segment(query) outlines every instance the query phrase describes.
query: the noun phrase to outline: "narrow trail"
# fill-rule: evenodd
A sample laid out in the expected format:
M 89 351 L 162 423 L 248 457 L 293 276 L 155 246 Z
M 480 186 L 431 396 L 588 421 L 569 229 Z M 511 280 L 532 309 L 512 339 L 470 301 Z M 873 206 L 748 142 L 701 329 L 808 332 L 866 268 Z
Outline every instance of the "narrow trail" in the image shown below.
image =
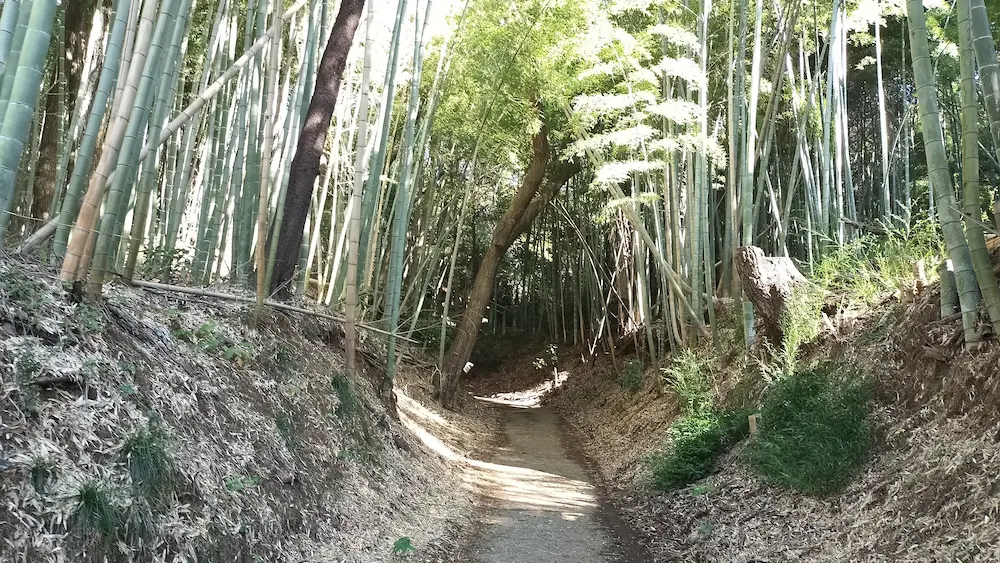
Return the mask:
M 466 478 L 473 486 L 480 500 L 480 534 L 468 546 L 462 561 L 479 563 L 566 562 L 591 563 L 644 563 L 651 560 L 645 549 L 634 540 L 628 527 L 619 517 L 611 505 L 602 501 L 602 496 L 585 469 L 583 458 L 557 414 L 547 408 L 524 408 L 497 406 L 501 410 L 504 436 L 499 449 L 488 463 L 475 464 Z

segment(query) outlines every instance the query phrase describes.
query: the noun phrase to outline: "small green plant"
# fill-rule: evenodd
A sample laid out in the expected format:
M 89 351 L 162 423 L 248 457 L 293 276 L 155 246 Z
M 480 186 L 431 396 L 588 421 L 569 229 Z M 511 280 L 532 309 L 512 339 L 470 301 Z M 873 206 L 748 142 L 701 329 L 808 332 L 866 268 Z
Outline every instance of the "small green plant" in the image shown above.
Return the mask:
M 15 365 L 15 375 L 20 379 L 26 381 L 32 380 L 39 375 L 42 369 L 42 365 L 33 351 L 27 350 L 17 358 Z
M 173 492 L 176 480 L 176 472 L 173 462 L 166 449 L 164 430 L 153 424 L 150 428 L 141 429 L 126 440 L 121 452 L 122 460 L 128 468 L 133 484 L 137 492 L 150 499 L 163 499 Z
M 703 483 L 699 484 L 696 484 L 691 487 L 691 493 L 693 497 L 700 497 L 706 495 L 714 490 L 714 486 L 709 483 Z
M 253 350 L 250 344 L 244 342 L 240 342 L 224 348 L 222 352 L 223 357 L 230 361 L 234 362 L 240 366 L 244 366 L 253 357 Z
M 684 486 L 710 475 L 717 459 L 730 447 L 748 434 L 748 423 L 744 411 L 726 411 L 722 413 L 708 411 L 681 417 L 674 421 L 669 431 L 671 442 L 667 448 L 647 458 L 647 466 L 651 473 L 653 486 L 662 491 Z
M 765 397 L 761 410 L 761 430 L 747 453 L 752 467 L 773 482 L 805 493 L 823 495 L 836 492 L 852 481 L 868 460 L 872 441 L 870 433 L 871 389 L 868 379 L 855 370 L 835 365 L 823 365 L 781 378 Z
M 226 339 L 219 333 L 215 324 L 211 322 L 206 322 L 194 331 L 194 336 L 197 341 L 200 348 L 207 353 L 212 353 L 218 350 L 225 345 Z
M 95 482 L 87 482 L 81 486 L 77 493 L 78 505 L 72 521 L 78 528 L 85 532 L 96 532 L 103 539 L 112 540 L 118 537 L 123 521 L 121 511 L 113 502 L 109 491 Z
M 294 349 L 291 348 L 283 343 L 279 343 L 274 351 L 273 362 L 276 368 L 283 373 L 287 373 L 294 370 L 296 362 L 296 357 Z
M 41 494 L 46 493 L 49 485 L 56 473 L 56 465 L 52 460 L 45 458 L 34 458 L 30 470 L 30 474 L 33 487 L 35 491 Z
M 185 329 L 171 329 L 171 335 L 176 339 L 185 342 L 189 343 L 193 343 L 195 339 L 193 331 Z
M 676 356 L 669 367 L 663 368 L 665 384 L 674 392 L 683 411 L 690 414 L 700 413 L 711 409 L 713 399 L 708 367 L 706 362 L 701 359 L 690 349 L 686 348 Z
M 261 482 L 261 478 L 258 476 L 247 476 L 239 475 L 226 478 L 225 485 L 226 489 L 232 492 L 241 492 L 247 489 L 258 486 Z
M 103 312 L 100 307 L 94 306 L 87 303 L 79 303 L 74 310 L 74 320 L 81 331 L 85 334 L 100 333 L 104 331 L 105 325 Z
M 41 396 L 37 387 L 34 382 L 42 370 L 42 364 L 32 351 L 24 351 L 15 362 L 14 373 L 18 386 L 18 406 L 25 415 L 30 418 L 36 418 L 40 412 L 41 404 Z
M 823 290 L 811 284 L 803 284 L 795 289 L 782 314 L 781 327 L 783 334 L 781 357 L 784 371 L 786 375 L 794 372 L 798 358 L 799 351 L 802 345 L 813 340 L 819 335 L 821 324 L 821 310 L 823 303 Z
M 713 524 L 707 521 L 700 521 L 698 525 L 698 534 L 702 539 L 706 539 L 710 537 L 716 529 L 716 525 Z
M 351 381 L 344 373 L 335 373 L 331 381 L 333 390 L 337 396 L 339 401 L 334 414 L 341 419 L 355 415 L 360 410 L 360 403 L 353 388 Z
M 233 362 L 242 367 L 248 363 L 253 357 L 253 346 L 247 342 L 234 342 L 225 337 L 218 329 L 217 325 L 211 321 L 201 324 L 196 330 L 183 329 L 179 321 L 179 317 L 171 317 L 171 333 L 174 338 L 195 345 L 205 353 L 216 355 Z
M 411 538 L 403 536 L 397 539 L 394 543 L 392 550 L 393 555 L 400 554 L 404 554 L 416 551 L 416 548 L 412 544 Z
M 23 329 L 33 327 L 37 319 L 45 317 L 45 310 L 54 300 L 45 283 L 21 267 L 12 264 L 5 272 L 0 273 L 0 277 L 3 281 L 0 285 L 0 305 L 5 305 L 13 314 L 12 322 Z
M 618 378 L 618 383 L 626 390 L 631 393 L 635 393 L 641 390 L 643 382 L 643 367 L 642 362 L 635 358 L 631 358 L 625 362 L 625 368 Z
M 291 452 L 295 452 L 299 446 L 298 434 L 294 419 L 290 416 L 284 413 L 278 413 L 275 418 L 275 422 L 276 428 L 286 447 Z

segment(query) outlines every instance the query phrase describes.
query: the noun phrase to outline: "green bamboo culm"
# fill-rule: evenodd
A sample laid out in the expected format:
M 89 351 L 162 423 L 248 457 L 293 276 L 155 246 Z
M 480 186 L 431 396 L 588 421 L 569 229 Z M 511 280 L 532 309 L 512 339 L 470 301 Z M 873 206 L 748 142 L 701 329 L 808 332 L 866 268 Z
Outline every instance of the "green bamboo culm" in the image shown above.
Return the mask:
M 961 217 L 955 201 L 951 175 L 943 138 L 934 71 L 931 61 L 925 14 L 921 0 L 907 0 L 907 18 L 909 26 L 911 54 L 913 67 L 930 184 L 934 187 L 937 211 L 949 258 L 953 264 L 957 289 L 962 313 L 966 344 L 977 342 L 982 338 L 976 328 L 981 297 Z
M 1000 334 L 1000 291 L 985 240 L 984 230 L 980 222 L 982 215 L 980 196 L 979 128 L 978 123 L 979 112 L 975 87 L 975 58 L 972 37 L 971 13 L 969 0 L 959 0 L 957 4 L 960 54 L 960 86 L 962 130 L 962 154 L 963 158 L 962 177 L 963 210 L 966 216 L 965 225 L 972 262 L 979 287 L 995 334 Z
M 10 68 L 4 83 L 11 82 L 10 95 L 0 132 L 0 243 L 5 239 L 11 206 L 14 199 L 17 172 L 31 126 L 39 96 L 39 91 L 45 71 L 45 62 L 56 12 L 56 0 L 39 0 L 33 4 L 25 32 L 23 44 L 15 67 Z
M 135 96 L 135 103 L 131 110 L 126 133 L 119 151 L 119 156 L 105 206 L 105 211 L 99 222 L 98 237 L 94 251 L 92 269 L 88 284 L 88 296 L 92 299 L 99 299 L 107 271 L 113 259 L 112 253 L 118 242 L 116 237 L 123 225 L 126 206 L 130 198 L 138 156 L 142 142 L 141 135 L 148 122 L 155 93 L 156 81 L 159 77 L 162 60 L 161 54 L 163 39 L 170 31 L 176 15 L 178 0 L 166 0 L 160 5 L 152 37 L 139 39 L 131 64 L 142 65 L 142 73 Z
M 164 122 L 168 116 L 171 100 L 173 100 L 178 83 L 182 64 L 180 50 L 183 34 L 187 31 L 188 15 L 193 0 L 181 0 L 169 45 L 164 61 L 165 69 L 169 68 L 169 72 L 164 73 L 167 78 L 159 85 L 152 119 L 149 128 L 148 139 L 155 139 L 159 137 Z M 124 278 L 132 279 L 139 251 L 143 241 L 143 235 L 148 212 L 150 196 L 157 177 L 157 151 L 155 147 L 148 151 L 143 163 L 133 221 L 130 244 L 124 270 Z
M 0 77 L 2 77 L 5 71 L 13 42 L 18 20 L 21 4 L 20 0 L 6 0 L 3 5 L 2 13 L 0 13 Z
M 248 127 L 241 126 L 247 122 L 247 112 L 251 97 L 253 85 L 259 81 L 248 72 L 240 83 L 235 122 L 238 126 L 236 128 L 236 146 L 235 167 L 231 178 L 234 203 L 232 215 L 233 219 L 233 226 L 231 230 L 231 262 L 233 270 L 232 280 L 238 283 L 245 283 L 249 258 L 249 242 L 246 246 L 245 255 L 241 254 L 242 241 L 249 236 L 252 226 L 252 219 L 244 219 L 246 210 L 257 205 L 253 192 L 248 185 L 250 178 L 244 175 L 245 163 L 248 157 L 247 148 Z M 256 39 L 254 34 L 257 5 L 256 0 L 249 0 L 245 19 L 243 45 L 250 45 Z
M 11 95 L 20 55 L 31 15 L 34 0 L 24 0 L 18 11 L 17 17 L 4 72 L 0 77 L 0 124 L 2 124 Z
M 972 40 L 980 78 L 979 82 L 982 92 L 990 127 L 990 131 L 996 156 L 1000 159 L 1000 68 L 990 27 L 988 14 L 983 0 L 967 0 L 969 6 Z
M 112 25 L 100 77 L 83 136 L 74 164 L 70 179 L 60 211 L 53 241 L 53 253 L 56 259 L 61 261 L 65 254 L 70 231 L 80 208 L 81 200 L 95 154 L 100 131 L 117 78 L 123 43 L 128 23 L 128 17 L 132 0 L 117 0 L 114 10 L 114 21 Z
M 380 128 L 375 132 L 376 144 L 368 171 L 368 178 L 364 188 L 361 212 L 361 239 L 359 243 L 358 264 L 358 277 L 357 288 L 362 292 L 366 286 L 365 282 L 368 250 L 373 228 L 376 201 L 380 184 L 380 179 L 385 162 L 391 122 L 395 87 L 396 68 L 400 49 L 400 40 L 406 10 L 407 0 L 399 0 L 392 37 L 391 54 L 388 64 L 380 112 L 381 121 Z
M 389 331 L 388 354 L 386 379 L 383 383 L 382 390 L 383 396 L 388 396 L 395 373 L 396 334 L 399 324 L 404 255 L 411 208 L 411 195 L 414 179 L 412 174 L 414 157 L 415 127 L 419 105 L 420 76 L 422 68 L 422 39 L 419 4 L 415 14 L 414 67 L 411 77 L 410 96 L 404 132 L 403 144 L 400 148 L 403 152 L 403 162 L 401 167 L 396 197 L 390 261 L 390 268 L 386 299 L 389 318 Z M 428 0 L 428 13 L 432 0 Z

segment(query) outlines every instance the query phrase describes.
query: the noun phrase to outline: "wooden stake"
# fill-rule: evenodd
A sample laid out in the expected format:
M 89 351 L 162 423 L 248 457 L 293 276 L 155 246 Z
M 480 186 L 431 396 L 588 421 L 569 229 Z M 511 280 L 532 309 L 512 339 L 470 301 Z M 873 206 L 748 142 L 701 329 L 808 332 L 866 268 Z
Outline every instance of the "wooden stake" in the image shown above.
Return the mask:
M 753 414 L 748 417 L 750 437 L 755 437 L 758 433 L 758 420 L 759 414 Z

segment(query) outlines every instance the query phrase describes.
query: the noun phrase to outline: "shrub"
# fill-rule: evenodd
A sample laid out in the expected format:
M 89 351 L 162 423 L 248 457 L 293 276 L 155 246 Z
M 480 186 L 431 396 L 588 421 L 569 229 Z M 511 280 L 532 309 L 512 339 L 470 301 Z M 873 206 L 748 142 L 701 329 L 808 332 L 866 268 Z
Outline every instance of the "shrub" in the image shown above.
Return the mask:
M 871 390 L 868 380 L 856 371 L 827 365 L 800 372 L 780 379 L 765 398 L 761 410 L 761 431 L 748 452 L 751 466 L 774 483 L 811 494 L 826 495 L 842 489 L 857 475 L 868 459 L 871 446 L 870 426 Z
M 623 388 L 631 393 L 635 393 L 641 390 L 643 382 L 643 367 L 642 362 L 634 358 L 626 361 L 624 370 L 619 376 L 617 381 Z
M 82 485 L 77 494 L 78 505 L 74 517 L 74 524 L 84 531 L 91 532 L 97 532 L 103 539 L 113 539 L 117 537 L 122 524 L 122 516 L 118 507 L 112 502 L 110 494 L 106 489 L 94 482 L 89 482 Z
M 672 360 L 671 366 L 663 369 L 665 383 L 677 396 L 677 400 L 684 412 L 692 414 L 706 411 L 712 408 L 712 391 L 710 383 L 708 366 L 690 349 L 685 349 Z
M 729 448 L 747 435 L 748 431 L 746 412 L 733 410 L 720 412 L 706 411 L 681 417 L 674 421 L 670 428 L 671 444 L 667 449 L 652 456 L 647 460 L 647 465 L 652 475 L 652 484 L 656 489 L 666 490 L 684 486 L 710 475 L 718 458 Z
M 338 404 L 335 410 L 335 415 L 341 419 L 352 416 L 360 409 L 360 403 L 355 393 L 350 380 L 344 373 L 335 373 L 331 382 L 333 390 L 338 398 Z
M 169 495 L 173 491 L 176 479 L 176 474 L 173 462 L 166 450 L 163 430 L 155 426 L 150 428 L 139 430 L 126 441 L 121 453 L 123 460 L 129 471 L 133 485 L 138 492 L 150 499 L 161 499 Z

